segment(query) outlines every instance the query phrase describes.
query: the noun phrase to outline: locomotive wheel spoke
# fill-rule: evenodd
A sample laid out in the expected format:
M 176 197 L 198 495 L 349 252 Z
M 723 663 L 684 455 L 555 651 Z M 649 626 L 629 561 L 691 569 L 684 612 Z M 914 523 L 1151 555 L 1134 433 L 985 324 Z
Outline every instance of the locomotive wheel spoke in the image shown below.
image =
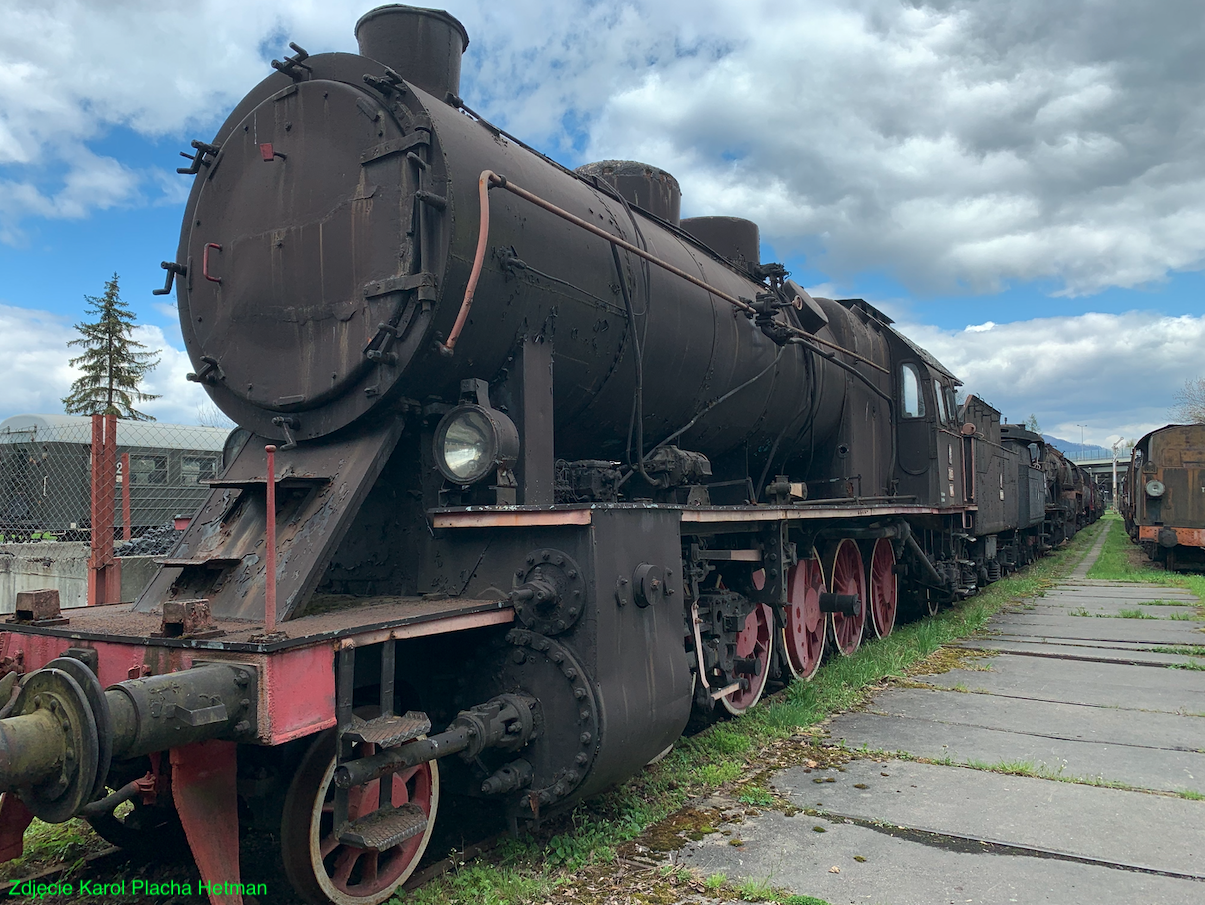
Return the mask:
M 830 614 L 829 625 L 832 639 L 840 654 L 848 656 L 856 652 L 860 645 L 864 630 L 868 600 L 866 589 L 866 572 L 857 543 L 851 539 L 845 538 L 827 548 L 824 562 L 828 565 L 829 587 L 832 593 L 840 595 L 857 595 L 861 603 L 857 617 L 834 613 Z
M 788 574 L 788 603 L 783 634 L 785 658 L 790 671 L 796 679 L 810 680 L 819 668 L 824 653 L 826 640 L 826 621 L 819 607 L 819 594 L 825 590 L 823 574 L 819 559 L 813 549 L 811 557 L 801 560 Z
M 348 790 L 348 819 L 354 821 L 379 809 L 381 781 L 391 783 L 390 803 L 395 807 L 412 802 L 427 815 L 426 831 L 380 852 L 343 843 L 339 838 L 343 828 L 334 826 L 335 735 L 333 729 L 318 736 L 298 767 L 285 800 L 281 833 L 282 856 L 289 880 L 306 901 L 318 905 L 376 905 L 391 897 L 417 867 L 431 834 L 438 806 L 439 767 L 433 761 Z M 373 745 L 360 745 L 361 757 L 373 753 Z
M 757 674 L 741 676 L 749 682 L 748 688 L 736 691 L 719 699 L 725 710 L 734 715 L 740 715 L 756 704 L 763 692 L 768 675 L 773 643 L 773 613 L 767 605 L 758 605 L 746 618 L 743 630 L 737 635 L 736 654 L 738 658 L 756 660 L 758 664 Z
M 896 619 L 898 596 L 898 577 L 895 571 L 895 555 L 891 542 L 885 538 L 879 538 L 874 543 L 868 566 L 868 591 L 872 626 L 876 636 L 880 638 L 887 637 L 893 629 Z

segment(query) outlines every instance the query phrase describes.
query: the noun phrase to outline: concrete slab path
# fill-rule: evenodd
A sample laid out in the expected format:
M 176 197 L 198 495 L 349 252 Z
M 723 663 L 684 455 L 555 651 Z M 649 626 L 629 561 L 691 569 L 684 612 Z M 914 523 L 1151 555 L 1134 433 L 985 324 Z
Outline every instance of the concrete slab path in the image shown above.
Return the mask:
M 708 874 L 722 872 L 736 882 L 750 879 L 839 903 L 902 905 L 942 903 L 1159 903 L 1193 905 L 1205 904 L 1205 670 L 1205 642 L 1198 600 L 1183 589 L 1089 581 L 1085 576 L 1104 543 L 1105 531 L 1070 579 L 1052 592 L 995 617 L 984 636 L 964 643 L 982 653 L 963 668 L 921 679 L 928 687 L 887 689 L 865 710 L 838 716 L 827 726 L 831 739 L 870 753 L 837 769 L 790 768 L 776 775 L 774 787 L 800 809 L 792 816 L 773 810 L 725 827 L 684 849 L 679 860 Z M 1149 618 L 1123 618 L 1120 611 L 1135 609 Z

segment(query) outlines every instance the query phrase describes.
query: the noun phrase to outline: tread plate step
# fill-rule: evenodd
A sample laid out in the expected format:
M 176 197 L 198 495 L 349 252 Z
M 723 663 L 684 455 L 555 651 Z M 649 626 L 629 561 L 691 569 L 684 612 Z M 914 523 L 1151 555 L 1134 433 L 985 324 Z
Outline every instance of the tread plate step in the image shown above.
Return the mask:
M 394 747 L 428 733 L 431 727 L 430 719 L 424 712 L 409 711 L 403 715 L 392 715 L 377 717 L 366 721 L 354 716 L 350 725 L 343 735 L 345 739 L 353 742 L 370 743 L 385 748 Z
M 387 850 L 424 832 L 428 823 L 427 817 L 417 805 L 408 803 L 396 808 L 388 807 L 380 809 L 347 824 L 339 835 L 339 843 L 380 852 Z

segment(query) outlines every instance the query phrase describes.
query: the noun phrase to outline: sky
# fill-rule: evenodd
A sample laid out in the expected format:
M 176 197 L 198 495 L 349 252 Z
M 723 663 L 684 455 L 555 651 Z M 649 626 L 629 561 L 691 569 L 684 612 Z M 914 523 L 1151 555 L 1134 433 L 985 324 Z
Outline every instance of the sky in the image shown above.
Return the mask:
M 1106 445 L 1167 423 L 1175 391 L 1205 371 L 1205 5 L 1196 0 L 934 0 L 648 0 L 452 0 L 446 7 L 469 31 L 460 93 L 471 108 L 568 166 L 606 158 L 639 159 L 671 171 L 683 186 L 683 216 L 727 213 L 759 222 L 765 260 L 781 260 L 814 295 L 869 299 L 1013 422 L 1035 415 L 1046 433 Z M 72 378 L 66 345 L 86 303 L 116 271 L 145 344 L 163 351 L 146 388 L 162 396 L 145 407 L 162 421 L 195 422 L 206 397 L 189 382 L 174 306 L 150 293 L 164 278 L 158 262 L 173 258 L 190 177 L 174 173 L 191 138 L 209 139 L 234 105 L 296 41 L 311 52 L 354 51 L 353 23 L 372 3 L 343 0 L 155 0 L 4 0 L 0 54 L 0 415 L 58 411 Z

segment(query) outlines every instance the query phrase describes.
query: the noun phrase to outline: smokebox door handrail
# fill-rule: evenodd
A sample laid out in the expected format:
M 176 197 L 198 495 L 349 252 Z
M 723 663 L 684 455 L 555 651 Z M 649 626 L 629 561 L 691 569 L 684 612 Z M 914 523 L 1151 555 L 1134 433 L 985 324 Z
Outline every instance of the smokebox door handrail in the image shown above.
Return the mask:
M 483 265 L 488 243 L 489 221 L 489 190 L 495 187 L 504 189 L 553 214 L 599 237 L 724 300 L 739 310 L 752 314 L 756 313 L 754 307 L 747 302 L 713 286 L 685 271 L 524 189 L 508 181 L 507 178 L 487 169 L 483 170 L 479 178 L 480 218 L 478 243 L 464 298 L 447 341 L 440 344 L 440 350 L 446 355 L 450 356 L 468 318 Z M 884 373 L 889 372 L 877 363 L 857 353 L 791 326 L 792 332 L 867 364 Z

